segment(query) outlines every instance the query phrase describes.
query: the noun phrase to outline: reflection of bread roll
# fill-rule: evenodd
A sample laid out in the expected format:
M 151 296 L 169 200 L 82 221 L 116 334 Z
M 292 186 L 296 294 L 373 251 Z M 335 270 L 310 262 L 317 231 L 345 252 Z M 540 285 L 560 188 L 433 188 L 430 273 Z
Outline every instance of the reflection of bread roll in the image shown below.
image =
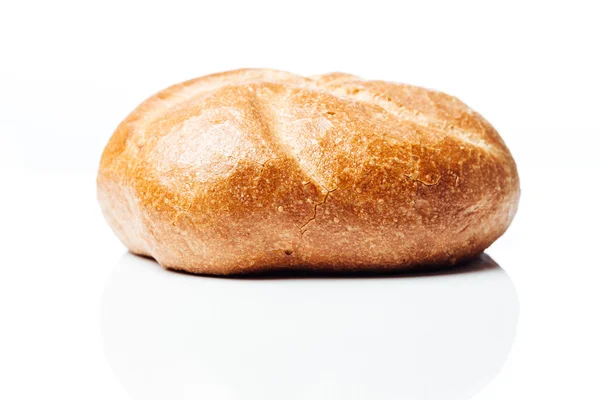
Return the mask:
M 489 123 L 457 99 L 445 94 L 402 84 L 362 80 L 351 75 L 336 73 L 307 78 L 273 70 L 239 70 L 199 78 L 165 89 L 144 102 L 120 124 L 104 151 L 98 176 L 98 197 L 109 225 L 132 252 L 153 257 L 164 267 L 197 273 L 226 274 L 283 269 L 309 269 L 335 271 L 378 270 L 399 270 L 428 265 L 451 265 L 482 252 L 507 229 L 515 213 L 519 195 L 519 181 L 515 164 L 499 135 Z

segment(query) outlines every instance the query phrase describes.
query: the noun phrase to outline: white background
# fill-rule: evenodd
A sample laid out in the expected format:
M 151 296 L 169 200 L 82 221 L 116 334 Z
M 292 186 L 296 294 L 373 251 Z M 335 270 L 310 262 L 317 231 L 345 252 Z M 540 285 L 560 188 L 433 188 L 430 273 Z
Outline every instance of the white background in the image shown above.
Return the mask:
M 502 371 L 475 398 L 482 400 L 519 398 L 600 399 L 600 263 L 597 253 L 600 230 L 599 194 L 600 96 L 600 14 L 594 1 L 415 2 L 251 1 L 176 2 L 57 1 L 3 1 L 0 5 L 0 305 L 0 399 L 127 399 L 126 394 L 106 362 L 100 329 L 102 296 L 106 282 L 126 251 L 104 223 L 95 200 L 95 174 L 102 148 L 119 122 L 146 97 L 171 84 L 208 73 L 243 67 L 268 67 L 303 74 L 344 71 L 367 78 L 400 81 L 433 88 L 455 95 L 485 116 L 500 132 L 517 161 L 522 181 L 522 200 L 513 227 L 487 251 L 511 278 L 520 302 L 519 324 L 513 349 Z

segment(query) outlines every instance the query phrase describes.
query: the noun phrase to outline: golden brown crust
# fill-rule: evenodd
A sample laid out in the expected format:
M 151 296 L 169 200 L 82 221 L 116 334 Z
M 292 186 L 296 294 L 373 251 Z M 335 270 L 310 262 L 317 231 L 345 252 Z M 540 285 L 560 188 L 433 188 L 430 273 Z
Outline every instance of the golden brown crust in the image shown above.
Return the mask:
M 103 152 L 98 178 L 98 198 L 109 225 L 132 252 L 152 257 L 165 267 L 197 273 L 228 274 L 278 269 L 359 270 L 398 270 L 430 265 L 451 265 L 482 252 L 507 229 L 515 213 L 519 195 L 519 181 L 515 163 L 499 135 L 488 122 L 453 96 L 413 86 L 377 81 L 368 81 L 346 74 L 337 73 L 306 78 L 275 70 L 238 70 L 203 77 L 172 86 L 146 100 L 121 123 Z

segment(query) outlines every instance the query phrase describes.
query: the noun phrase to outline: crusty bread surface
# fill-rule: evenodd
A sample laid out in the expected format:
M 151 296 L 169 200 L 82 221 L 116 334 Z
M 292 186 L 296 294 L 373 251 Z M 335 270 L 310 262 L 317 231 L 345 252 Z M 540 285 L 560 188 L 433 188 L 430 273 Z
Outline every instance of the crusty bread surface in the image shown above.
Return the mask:
M 195 273 L 223 275 L 280 270 L 357 271 L 393 271 L 452 265 L 478 255 L 506 231 L 515 214 L 519 197 L 519 180 L 514 159 L 495 129 L 482 117 L 453 96 L 405 84 L 365 80 L 343 73 L 304 77 L 276 70 L 246 69 L 211 75 L 181 83 L 159 92 L 138 106 L 118 127 L 103 152 L 97 180 L 99 202 L 108 224 L 131 252 L 155 258 L 163 267 Z

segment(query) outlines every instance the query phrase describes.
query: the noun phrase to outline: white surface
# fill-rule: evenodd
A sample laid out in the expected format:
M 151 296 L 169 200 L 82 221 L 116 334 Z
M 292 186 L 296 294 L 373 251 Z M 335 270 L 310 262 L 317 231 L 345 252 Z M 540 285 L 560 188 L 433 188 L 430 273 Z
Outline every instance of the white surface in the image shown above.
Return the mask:
M 453 274 L 348 278 L 226 279 L 185 275 L 162 270 L 155 262 L 128 254 L 122 257 L 110 278 L 103 297 L 102 329 L 107 357 L 114 372 L 134 399 L 300 399 L 433 399 L 462 400 L 478 392 L 497 374 L 509 353 L 517 327 L 518 301 L 514 287 L 505 272 L 486 256 Z
M 162 7 L 130 2 L 5 2 L 0 5 L 0 277 L 0 399 L 128 399 L 125 388 L 150 400 L 175 381 L 172 397 L 196 399 L 196 391 L 212 393 L 213 398 L 328 398 L 389 398 L 407 392 L 405 398 L 449 399 L 481 390 L 475 400 L 552 398 L 600 399 L 600 323 L 598 317 L 600 266 L 596 253 L 600 227 L 598 95 L 600 91 L 597 12 L 591 2 L 413 2 L 409 5 L 375 1 L 341 7 L 333 2 L 200 2 L 185 6 L 174 0 Z M 175 82 L 216 71 L 248 66 L 265 66 L 310 74 L 340 69 L 370 78 L 397 80 L 435 88 L 456 95 L 493 122 L 517 159 L 522 182 L 522 200 L 513 226 L 487 253 L 503 268 L 476 273 L 400 279 L 338 280 L 228 281 L 169 274 L 148 261 L 123 255 L 124 250 L 104 223 L 95 200 L 95 171 L 103 146 L 119 121 L 148 95 Z M 518 324 L 511 352 L 501 371 L 494 377 L 509 347 L 517 309 L 513 284 L 520 304 Z M 130 357 L 131 368 L 124 368 L 123 353 Z M 315 294 L 301 304 L 306 290 Z M 317 335 L 316 322 L 327 328 Z M 251 369 L 240 369 L 257 358 Z M 336 309 L 342 317 L 328 318 Z M 477 318 L 486 308 L 485 321 Z

